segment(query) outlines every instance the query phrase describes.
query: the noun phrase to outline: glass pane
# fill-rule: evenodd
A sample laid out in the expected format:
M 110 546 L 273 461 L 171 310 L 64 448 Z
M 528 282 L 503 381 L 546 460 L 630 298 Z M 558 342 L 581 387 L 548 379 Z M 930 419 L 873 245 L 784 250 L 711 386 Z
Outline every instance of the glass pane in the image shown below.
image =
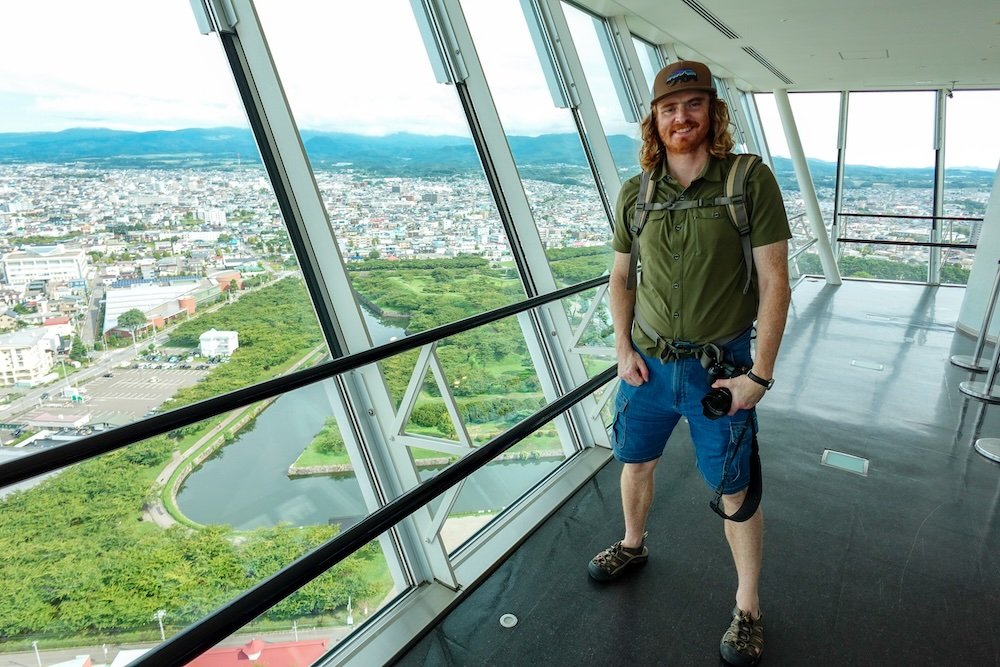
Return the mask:
M 851 92 L 849 98 L 848 134 L 846 144 L 842 212 L 856 215 L 840 217 L 841 237 L 893 241 L 930 241 L 935 157 L 933 145 L 935 95 L 931 92 Z M 841 245 L 839 262 L 843 276 L 927 281 L 930 251 L 925 247 L 871 243 L 850 243 Z
M 402 432 L 393 435 L 390 446 L 406 447 L 422 479 L 429 479 L 472 450 L 492 440 L 547 403 L 526 345 L 518 317 L 514 316 L 440 341 L 433 351 L 433 355 L 410 353 L 388 360 L 383 366 L 398 409 L 404 412 Z M 467 479 L 451 506 L 447 507 L 450 546 L 456 546 L 557 467 L 566 456 L 554 425 L 549 424 L 514 446 L 500 457 Z M 411 382 L 419 386 L 408 403 L 401 402 Z M 431 503 L 432 512 L 437 512 L 443 502 L 450 502 L 450 496 Z M 440 364 L 442 375 L 439 379 L 434 372 L 435 363 Z M 479 519 L 452 521 L 470 517 Z
M 34 640 L 40 650 L 59 647 L 84 654 L 94 646 L 149 645 L 174 634 L 332 537 L 366 513 L 350 465 L 331 471 L 329 459 L 345 448 L 330 414 L 334 383 L 328 381 L 201 422 L 65 469 L 45 479 L 32 481 L 0 500 L 0 546 L 6 555 L 0 562 L 8 604 L 0 605 L 0 629 L 6 647 L 24 651 Z M 263 632 L 276 633 L 268 642 L 296 642 L 298 631 L 308 631 L 309 640 L 325 640 L 327 649 L 354 628 L 349 619 L 349 600 L 357 623 L 392 598 L 397 590 L 379 543 L 374 542 L 273 609 L 239 637 L 244 645 Z M 328 459 L 298 460 L 308 446 Z M 24 450 L 58 445 L 33 443 Z
M 610 244 L 610 223 L 602 206 L 593 174 L 586 159 L 571 111 L 555 108 L 521 9 L 514 3 L 475 2 L 466 0 L 462 6 L 528 198 L 534 219 L 546 248 L 547 257 L 554 264 L 567 254 L 579 253 L 589 256 L 600 253 L 604 261 L 595 261 L 588 277 L 595 277 L 610 269 L 612 258 Z M 561 286 L 568 284 L 553 264 L 557 282 Z M 503 25 L 505 30 L 496 30 L 497 25 Z
M 947 101 L 945 163 L 943 214 L 951 219 L 942 220 L 942 242 L 974 244 L 978 241 L 1000 153 L 1000 129 L 996 122 L 996 112 L 1000 107 L 1000 91 L 955 91 Z M 975 249 L 943 249 L 942 254 L 941 283 L 966 284 L 975 253 Z
M 623 102 L 619 89 L 626 90 L 622 74 L 616 63 L 612 68 L 613 56 L 613 47 L 604 21 L 564 2 L 562 6 L 577 51 L 604 130 L 607 136 L 622 181 L 639 172 L 638 156 L 641 143 L 638 123 L 628 121 L 622 108 Z
M 733 153 L 746 153 L 748 149 L 742 132 L 736 122 L 736 115 L 739 111 L 739 108 L 732 98 L 723 80 L 718 77 L 713 77 L 713 83 L 720 99 L 726 103 L 729 111 L 730 121 L 728 125 L 731 135 L 734 141 Z
M 321 657 L 335 649 L 337 644 L 360 628 L 381 609 L 398 597 L 384 564 L 381 545 L 390 543 L 387 533 L 369 543 L 327 572 L 316 578 L 214 647 L 188 663 L 186 667 L 212 667 L 223 664 L 303 667 L 319 663 Z M 314 528 L 296 532 L 286 528 L 258 532 L 268 540 L 247 548 L 247 560 L 264 571 L 276 571 L 300 544 L 320 544 L 330 534 L 328 529 Z
M 839 94 L 821 93 L 790 93 L 789 99 L 818 200 L 825 229 L 832 223 L 835 198 L 837 152 L 837 138 L 839 118 Z M 808 274 L 822 274 L 821 263 L 814 245 L 808 246 L 814 236 L 803 201 L 773 94 L 757 93 L 754 97 L 773 163 L 775 175 L 780 185 L 793 236 L 789 244 L 790 256 L 794 257 L 790 264 L 792 277 Z M 800 248 L 807 248 L 799 254 Z
M 316 1 L 300 4 L 301 12 L 291 12 L 278 0 L 263 0 L 256 3 L 285 90 L 294 113 L 353 286 L 359 292 L 369 328 L 375 344 L 523 299 L 507 242 L 454 86 L 437 84 L 409 1 L 383 0 L 348 5 Z M 323 84 L 317 86 L 316 63 L 323 63 Z M 380 25 L 377 39 L 362 26 Z M 301 11 L 312 18 L 303 23 Z
M 0 420 L 16 426 L 18 440 L 72 438 L 138 420 L 168 404 L 176 406 L 271 378 L 326 355 L 326 348 L 280 215 L 217 38 L 197 33 L 189 5 L 111 1 L 94 6 L 73 2 L 5 7 L 0 33 L 0 133 L 0 149 L 0 212 L 6 282 L 13 313 L 0 328 L 20 330 L 1 339 L 13 346 L 15 363 L 0 376 L 0 396 L 7 398 Z M 122 30 L 121 26 L 156 25 L 156 31 Z
M 656 74 L 664 65 L 658 49 L 647 42 L 633 35 L 632 38 L 642 69 L 648 89 L 652 89 L 654 79 Z
M 610 364 L 615 363 L 616 355 L 614 351 L 614 332 L 606 286 L 602 286 L 562 299 L 562 304 L 576 341 L 571 351 L 581 355 L 588 377 L 593 377 L 607 368 Z

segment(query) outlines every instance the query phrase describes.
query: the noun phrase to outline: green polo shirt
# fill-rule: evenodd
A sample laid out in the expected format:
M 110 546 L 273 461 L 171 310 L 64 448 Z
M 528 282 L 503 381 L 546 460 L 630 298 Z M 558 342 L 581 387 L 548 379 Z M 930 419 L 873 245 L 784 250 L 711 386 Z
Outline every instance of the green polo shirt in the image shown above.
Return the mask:
M 650 211 L 641 235 L 640 250 L 641 273 L 636 296 L 636 307 L 648 323 L 665 339 L 703 343 L 717 340 L 746 329 L 757 317 L 756 270 L 752 288 L 743 295 L 746 276 L 740 237 L 724 205 L 670 211 Z M 769 168 L 761 163 L 752 172 L 747 187 L 751 202 L 751 246 L 757 247 L 792 238 L 778 184 Z M 732 154 L 723 160 L 711 156 L 702 174 L 684 189 L 662 164 L 653 172 L 650 186 L 656 185 L 655 202 L 664 202 L 673 199 L 709 199 L 724 196 L 724 177 L 733 158 Z M 632 242 L 629 227 L 633 220 L 641 175 L 636 175 L 623 184 L 616 204 L 613 246 L 616 252 L 630 253 Z M 637 327 L 633 327 L 633 341 L 647 355 L 658 355 L 655 342 Z

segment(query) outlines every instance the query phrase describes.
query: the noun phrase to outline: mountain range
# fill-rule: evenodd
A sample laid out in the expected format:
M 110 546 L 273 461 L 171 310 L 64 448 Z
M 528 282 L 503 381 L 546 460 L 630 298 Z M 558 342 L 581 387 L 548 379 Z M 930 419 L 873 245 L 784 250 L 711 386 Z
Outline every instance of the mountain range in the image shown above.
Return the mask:
M 132 132 L 97 128 L 78 128 L 55 132 L 0 133 L 0 163 L 85 163 L 104 166 L 166 167 L 197 166 L 260 162 L 258 151 L 249 129 L 222 127 L 218 128 L 195 128 L 167 131 Z M 304 146 L 315 168 L 326 169 L 349 166 L 389 175 L 431 175 L 481 168 L 476 149 L 469 137 L 399 133 L 382 136 L 369 136 L 347 133 L 303 130 L 301 134 Z M 508 140 L 517 163 L 524 176 L 538 176 L 541 171 L 573 172 L 587 165 L 576 134 L 545 134 L 537 136 L 509 136 Z M 933 168 L 889 168 L 849 165 L 846 171 L 856 186 L 867 182 L 890 182 L 904 187 L 925 186 L 933 180 Z M 637 158 L 638 142 L 626 135 L 610 135 L 608 141 L 617 164 L 630 172 L 638 172 Z M 990 187 L 994 172 L 984 169 L 948 169 L 948 179 L 957 178 L 970 185 Z M 836 163 L 808 159 L 810 170 L 817 185 L 832 183 L 836 172 Z M 775 171 L 783 187 L 795 185 L 791 162 L 788 158 L 774 157 Z

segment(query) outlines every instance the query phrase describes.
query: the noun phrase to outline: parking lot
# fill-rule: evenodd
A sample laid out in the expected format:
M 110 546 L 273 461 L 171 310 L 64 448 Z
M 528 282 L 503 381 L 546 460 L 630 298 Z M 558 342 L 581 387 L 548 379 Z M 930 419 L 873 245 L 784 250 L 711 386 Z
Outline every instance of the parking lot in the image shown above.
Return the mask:
M 18 419 L 25 419 L 39 413 L 57 414 L 63 417 L 90 414 L 89 424 L 109 423 L 115 425 L 129 423 L 150 415 L 181 388 L 195 384 L 222 360 L 218 358 L 210 359 L 188 357 L 181 353 L 172 354 L 168 351 L 155 355 L 139 356 L 106 369 L 103 373 L 77 383 L 72 375 L 68 377 L 68 385 L 62 382 L 53 385 L 42 394 L 38 404 L 27 414 L 21 414 Z M 81 397 L 75 400 L 71 397 L 75 389 Z
M 92 415 L 91 422 L 107 422 L 118 424 L 134 421 L 148 415 L 150 411 L 157 408 L 181 388 L 195 384 L 209 372 L 209 368 L 190 368 L 168 367 L 155 368 L 156 364 L 142 369 L 141 364 L 139 368 L 116 368 L 110 372 L 111 377 L 102 376 L 89 381 L 81 388 L 84 399 L 81 405 L 73 406 L 74 410 L 82 408 Z

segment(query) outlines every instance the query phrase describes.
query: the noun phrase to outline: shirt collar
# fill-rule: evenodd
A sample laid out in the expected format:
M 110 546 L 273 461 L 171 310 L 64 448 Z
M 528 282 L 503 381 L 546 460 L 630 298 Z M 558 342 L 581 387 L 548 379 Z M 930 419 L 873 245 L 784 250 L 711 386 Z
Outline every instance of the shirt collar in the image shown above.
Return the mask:
M 709 159 L 702 171 L 695 180 L 703 179 L 712 182 L 722 182 L 722 175 L 721 160 L 709 154 Z M 670 182 L 676 182 L 669 174 L 667 167 L 667 160 L 664 158 L 653 170 L 651 174 L 651 178 L 654 182 L 665 178 Z

